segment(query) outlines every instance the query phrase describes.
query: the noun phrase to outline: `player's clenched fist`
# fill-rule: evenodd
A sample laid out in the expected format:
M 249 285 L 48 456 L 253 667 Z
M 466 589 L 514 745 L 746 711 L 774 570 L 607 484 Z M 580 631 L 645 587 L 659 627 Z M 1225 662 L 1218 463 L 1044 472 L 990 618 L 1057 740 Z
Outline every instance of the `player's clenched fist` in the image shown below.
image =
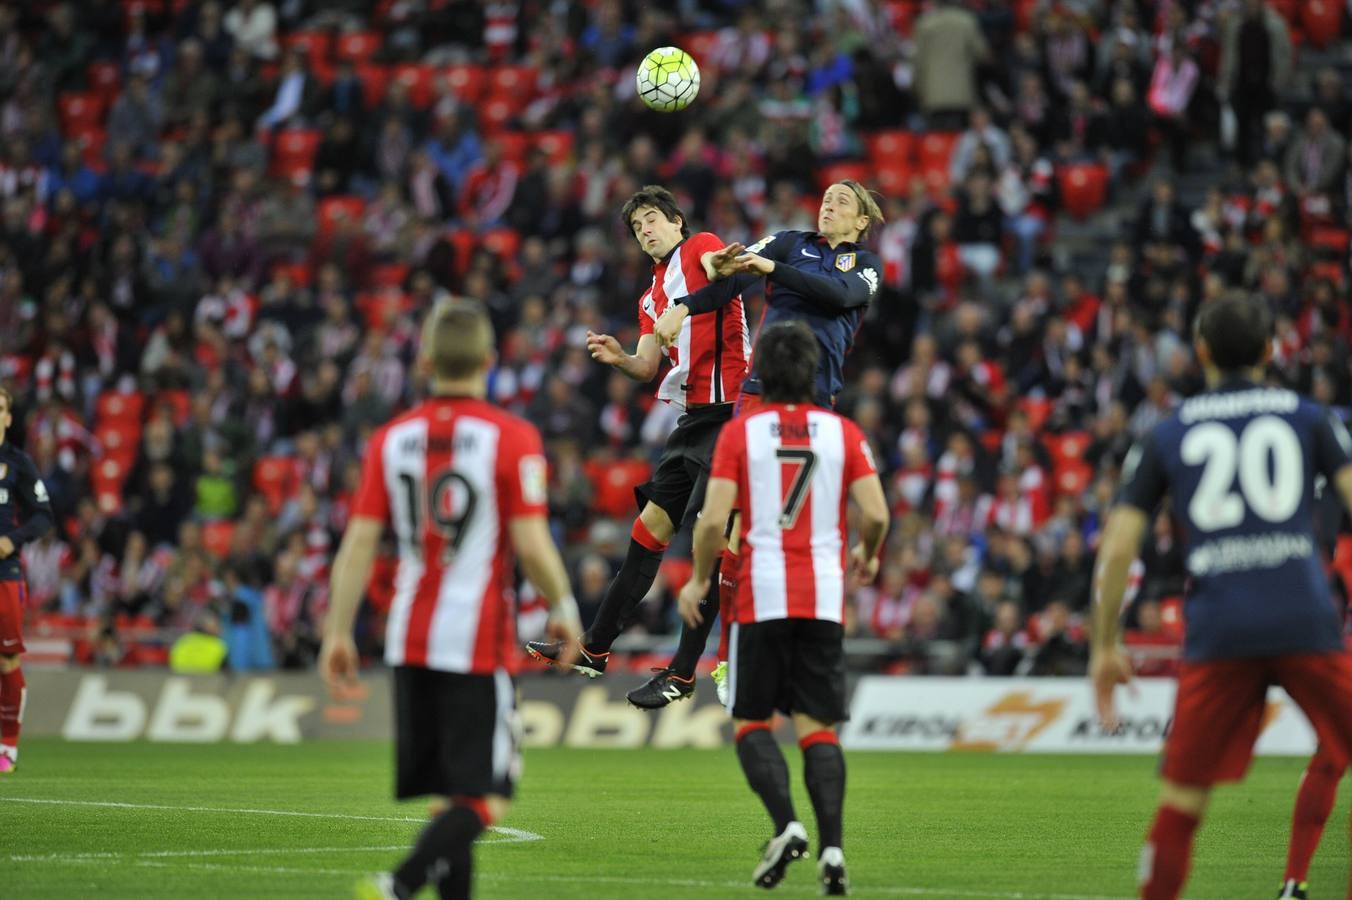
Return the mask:
M 588 352 L 594 360 L 607 365 L 618 365 L 626 356 L 619 343 L 613 336 L 595 333 L 588 331 L 586 337 L 586 344 Z

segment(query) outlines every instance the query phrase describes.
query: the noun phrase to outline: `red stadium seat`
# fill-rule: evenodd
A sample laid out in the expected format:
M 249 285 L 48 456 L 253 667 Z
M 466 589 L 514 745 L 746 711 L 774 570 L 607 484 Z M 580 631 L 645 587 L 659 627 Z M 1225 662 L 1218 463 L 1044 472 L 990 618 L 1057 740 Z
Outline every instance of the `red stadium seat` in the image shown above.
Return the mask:
M 1094 472 L 1093 468 L 1086 463 L 1072 461 L 1053 469 L 1053 486 L 1055 494 L 1061 496 L 1077 497 L 1085 493 L 1093 482 Z
M 99 97 L 105 107 L 111 106 L 118 94 L 121 82 L 119 69 L 116 63 L 108 62 L 97 62 L 89 64 L 86 70 L 86 77 L 90 93 Z
M 571 131 L 549 131 L 536 133 L 532 136 L 536 144 L 546 155 L 551 163 L 556 164 L 566 162 L 572 155 L 574 136 Z
M 1305 35 L 1315 47 L 1327 47 L 1337 40 L 1343 29 L 1343 0 L 1306 0 L 1301 6 L 1301 25 L 1305 30 Z
M 433 71 L 432 67 L 424 64 L 405 63 L 394 66 L 391 72 L 391 78 L 404 85 L 408 92 L 411 105 L 418 109 L 424 109 L 430 104 L 432 93 L 432 79 Z
M 484 94 L 489 81 L 487 73 L 482 66 L 467 64 L 450 65 L 443 73 L 452 91 L 462 100 L 468 103 L 474 103 Z
M 481 245 L 506 262 L 514 261 L 520 246 L 521 238 L 516 230 L 509 228 L 499 228 L 484 233 L 481 238 Z
M 296 264 L 279 264 L 274 266 L 272 270 L 274 274 L 284 272 L 295 286 L 307 287 L 312 283 L 313 275 L 311 267 L 305 263 Z
M 1061 166 L 1057 171 L 1058 180 L 1064 206 L 1067 212 L 1074 217 L 1082 220 L 1102 208 L 1106 200 L 1109 175 L 1107 168 L 1100 163 Z
M 959 133 L 945 132 L 929 132 L 920 137 L 917 153 L 919 163 L 925 168 L 942 165 L 947 170 L 953 151 L 960 137 Z
M 1053 436 L 1047 440 L 1048 450 L 1054 466 L 1081 461 L 1086 450 L 1092 442 L 1093 438 L 1089 432 L 1079 431 L 1072 431 Z
M 876 132 L 868 136 L 866 140 L 870 159 L 876 167 L 904 162 L 909 165 L 914 158 L 916 146 L 916 136 L 910 131 L 897 129 Z
M 332 41 L 332 37 L 328 32 L 314 31 L 297 31 L 283 37 L 281 42 L 283 47 L 287 49 L 298 49 L 305 54 L 307 65 L 312 69 L 327 62 Z
M 145 396 L 138 392 L 125 393 L 113 391 L 104 391 L 96 401 L 96 418 L 99 423 L 140 424 L 145 405 Z
M 300 173 L 310 173 L 313 168 L 313 160 L 322 136 L 317 130 L 305 129 L 288 129 L 277 135 L 273 143 L 272 153 L 271 172 L 275 177 L 288 178 Z
M 919 5 L 911 0 L 900 0 L 900 2 L 889 2 L 886 6 L 886 16 L 889 24 L 896 33 L 909 38 L 913 31 L 914 20 L 919 16 Z
M 530 136 L 522 132 L 504 131 L 494 135 L 493 140 L 497 142 L 503 151 L 504 158 L 520 164 L 525 161 L 526 153 L 531 141 Z
M 843 180 L 849 179 L 861 182 L 867 182 L 871 173 L 871 167 L 865 163 L 854 163 L 838 163 L 826 166 L 818 171 L 817 178 L 819 188 L 824 191 L 828 187 Z
M 1039 0 L 1015 0 L 1015 16 L 1016 30 L 1020 33 L 1026 32 L 1032 27 L 1037 6 Z
M 359 63 L 356 67 L 355 71 L 363 86 L 363 97 L 368 107 L 374 107 L 383 101 L 386 95 L 390 78 L 390 73 L 386 67 L 370 63 Z
M 924 179 L 932 197 L 937 197 L 947 194 L 951 181 L 950 167 L 947 162 L 932 161 L 922 165 L 920 173 Z
M 491 134 L 498 133 L 509 127 L 510 123 L 520 111 L 520 107 L 514 97 L 507 95 L 493 95 L 478 105 L 480 129 L 486 133 Z
M 270 456 L 261 458 L 254 465 L 252 482 L 254 487 L 265 498 L 271 511 L 275 514 L 298 487 L 298 475 L 294 458 L 286 456 Z
M 68 137 L 91 128 L 101 128 L 105 109 L 105 101 L 99 94 L 91 92 L 67 92 L 59 95 L 57 103 L 62 132 Z
M 357 63 L 367 62 L 380 50 L 383 40 L 382 34 L 378 31 L 363 31 L 349 32 L 342 34 L 338 37 L 335 46 L 335 57 L 340 60 L 347 60 Z
M 333 232 L 340 218 L 346 218 L 359 224 L 364 213 L 365 207 L 365 202 L 362 198 L 355 196 L 335 196 L 326 198 L 319 203 L 317 212 L 319 232 L 321 236 L 327 236 Z
M 229 556 L 237 523 L 229 520 L 218 520 L 204 523 L 201 530 L 202 543 L 207 552 L 219 559 L 223 559 Z
M 114 513 L 121 510 L 123 503 L 123 489 L 130 467 L 120 459 L 106 458 L 95 463 L 90 469 L 90 485 L 99 508 L 106 512 Z
M 1027 416 L 1031 429 L 1035 432 L 1041 431 L 1051 412 L 1052 404 L 1050 400 L 1039 397 L 1026 397 L 1019 400 L 1018 407 Z
M 534 66 L 518 65 L 500 65 L 491 68 L 491 93 L 522 98 L 529 98 L 534 94 L 538 78 L 538 71 Z
M 113 459 L 130 468 L 135 459 L 139 445 L 141 430 L 140 423 L 114 422 L 102 422 L 97 428 L 94 436 L 102 450 L 100 459 Z
M 457 276 L 463 276 L 468 272 L 470 264 L 477 242 L 476 236 L 473 232 L 463 229 L 452 229 L 447 232 L 446 238 L 455 251 L 455 266 Z
M 878 166 L 871 186 L 887 196 L 905 196 L 909 190 L 909 184 L 915 173 L 907 161 L 898 161 L 885 166 Z
M 1345 229 L 1317 227 L 1313 229 L 1310 238 L 1310 242 L 1313 248 L 1322 251 L 1327 251 L 1331 255 L 1340 259 L 1347 254 L 1352 243 L 1352 233 Z

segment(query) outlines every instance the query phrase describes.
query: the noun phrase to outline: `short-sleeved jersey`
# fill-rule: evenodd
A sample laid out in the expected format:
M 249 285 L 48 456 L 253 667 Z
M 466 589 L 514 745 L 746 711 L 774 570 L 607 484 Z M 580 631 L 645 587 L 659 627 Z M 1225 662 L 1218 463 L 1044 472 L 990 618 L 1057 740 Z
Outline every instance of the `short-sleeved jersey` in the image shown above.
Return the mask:
M 487 674 L 501 668 L 514 672 L 517 659 L 511 559 L 507 527 L 513 517 L 546 514 L 547 477 L 540 436 L 535 427 L 476 398 L 442 397 L 428 400 L 379 429 L 370 441 L 352 514 L 379 519 L 393 526 L 399 555 L 394 596 L 387 623 L 386 660 L 389 665 L 409 665 L 449 672 Z
M 883 269 L 882 262 L 876 254 L 852 242 L 842 242 L 833 249 L 824 237 L 814 232 L 782 231 L 763 239 L 748 249 L 780 264 L 812 275 L 829 277 L 837 282 L 848 298 L 845 308 L 833 312 L 805 298 L 802 294 L 772 277 L 767 287 L 767 301 L 760 329 L 780 321 L 802 321 L 811 328 L 821 347 L 816 400 L 819 405 L 830 407 L 843 386 L 845 359 L 852 347 L 867 306 L 880 287 Z M 755 374 L 753 358 L 752 374 L 742 389 L 758 395 L 762 390 Z
M 1339 470 L 1352 463 L 1352 441 L 1344 425 L 1323 407 L 1288 390 L 1263 387 L 1237 380 L 1192 398 L 1133 447 L 1125 462 L 1120 500 L 1153 515 L 1167 491 L 1173 514 L 1181 525 L 1188 582 L 1185 605 L 1186 629 L 1185 657 L 1194 660 L 1255 657 L 1341 650 L 1340 622 L 1317 549 L 1313 512 L 1317 477 L 1333 483 Z
M 0 536 L 9 537 L 14 545 L 14 552 L 0 562 L 0 581 L 15 581 L 23 578 L 19 552 L 23 545 L 40 537 L 53 527 L 54 519 L 47 490 L 31 458 L 17 446 L 7 441 L 0 444 Z
M 723 426 L 714 453 L 710 477 L 733 480 L 738 486 L 738 506 L 742 510 L 740 566 L 734 618 L 744 623 L 801 617 L 842 623 L 847 542 L 846 507 L 850 486 L 859 478 L 877 474 L 866 439 L 856 424 L 830 411 L 806 405 L 771 404 Z
M 739 295 L 712 315 L 686 317 L 675 344 L 662 350 L 672 366 L 658 388 L 658 398 L 682 408 L 692 404 L 730 403 L 736 400 L 747 373 L 751 353 L 750 336 L 741 299 Z M 681 298 L 709 284 L 701 262 L 702 254 L 722 249 L 724 243 L 711 232 L 700 232 L 683 241 L 663 260 L 653 267 L 653 284 L 638 301 L 640 334 L 650 334 L 672 299 Z

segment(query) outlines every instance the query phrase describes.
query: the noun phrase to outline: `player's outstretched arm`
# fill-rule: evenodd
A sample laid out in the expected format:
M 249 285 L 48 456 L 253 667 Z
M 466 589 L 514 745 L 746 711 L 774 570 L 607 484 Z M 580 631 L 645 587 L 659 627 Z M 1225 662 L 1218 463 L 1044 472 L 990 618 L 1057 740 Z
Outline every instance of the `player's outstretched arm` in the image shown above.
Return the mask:
M 653 333 L 662 347 L 669 346 L 676 341 L 684 321 L 689 315 L 704 314 L 717 311 L 727 305 L 734 299 L 761 280 L 761 275 L 752 273 L 743 273 L 714 281 L 685 297 L 674 299 L 654 325 Z
M 661 354 L 656 338 L 651 334 L 644 334 L 639 340 L 634 355 L 627 354 L 617 340 L 612 336 L 588 331 L 586 337 L 586 346 L 589 353 L 594 360 L 613 367 L 635 381 L 648 382 L 656 375 L 660 366 Z
M 320 673 L 332 687 L 353 681 L 357 678 L 358 656 L 353 637 L 355 617 L 372 569 L 380 537 L 384 526 L 381 519 L 356 514 L 349 522 L 331 569 L 329 609 L 319 659 Z
M 1130 566 L 1136 557 L 1149 520 L 1148 515 L 1137 507 L 1127 504 L 1118 504 L 1111 511 L 1106 524 L 1094 570 L 1094 617 L 1092 629 L 1090 676 L 1093 685 L 1099 718 L 1106 728 L 1116 727 L 1116 712 L 1113 696 L 1116 685 L 1129 683 L 1132 675 L 1130 662 L 1120 644 L 1120 613 L 1127 585 Z
M 564 650 L 556 663 L 567 671 L 576 659 L 582 631 L 579 611 L 570 586 L 566 570 L 551 535 L 546 517 L 542 515 L 514 516 L 509 522 L 509 534 L 515 554 L 526 576 L 545 598 L 551 607 L 546 629 L 550 637 L 564 642 Z
M 833 272 L 827 275 L 811 273 L 752 254 L 747 254 L 740 258 L 748 270 L 763 273 L 771 283 L 778 284 L 800 295 L 808 302 L 828 313 L 837 314 L 867 305 L 879 288 L 882 268 L 880 263 L 873 254 L 861 251 L 855 268 L 848 272 Z
M 879 476 L 873 474 L 855 479 L 849 487 L 849 496 L 860 509 L 859 541 L 851 550 L 851 573 L 863 584 L 870 584 L 877 575 L 879 564 L 879 555 L 886 537 L 890 519 L 885 495 Z
M 726 525 L 737 501 L 738 487 L 735 481 L 725 478 L 710 478 L 707 485 L 705 502 L 692 533 L 693 566 L 691 578 L 678 594 L 678 610 L 683 620 L 693 628 L 703 621 L 699 608 L 708 593 L 714 566 L 723 548 Z

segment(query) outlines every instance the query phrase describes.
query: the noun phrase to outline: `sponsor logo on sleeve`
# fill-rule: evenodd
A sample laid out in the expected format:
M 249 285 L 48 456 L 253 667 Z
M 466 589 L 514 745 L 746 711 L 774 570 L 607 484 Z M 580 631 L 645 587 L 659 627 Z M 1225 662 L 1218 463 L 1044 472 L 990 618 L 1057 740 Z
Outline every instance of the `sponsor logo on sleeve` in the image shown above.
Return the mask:
M 527 505 L 544 505 L 547 501 L 547 488 L 546 465 L 544 458 L 538 455 L 532 455 L 521 458 L 519 465 L 522 498 Z
M 44 483 L 41 479 L 35 480 L 34 491 L 35 501 L 41 504 L 45 504 L 49 502 L 49 495 Z

